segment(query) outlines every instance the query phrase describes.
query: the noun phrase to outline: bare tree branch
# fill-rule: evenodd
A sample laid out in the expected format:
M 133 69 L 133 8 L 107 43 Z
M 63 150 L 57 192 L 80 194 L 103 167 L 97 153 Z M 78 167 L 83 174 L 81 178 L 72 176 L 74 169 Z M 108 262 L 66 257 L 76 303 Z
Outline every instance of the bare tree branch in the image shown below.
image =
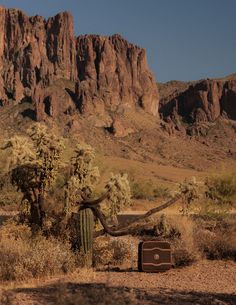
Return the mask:
M 90 207 L 95 206 L 99 204 L 108 197 L 110 190 L 109 188 L 102 196 L 96 199 L 87 199 L 81 202 L 77 202 L 77 204 L 85 205 Z
M 113 228 L 107 225 L 106 219 L 104 215 L 98 207 L 91 206 L 92 210 L 93 210 L 95 215 L 100 221 L 104 229 L 100 232 L 97 233 L 100 233 L 95 235 L 100 235 L 105 232 L 106 233 L 110 234 L 112 236 L 119 236 L 131 234 L 132 228 L 132 226 L 142 220 L 143 220 L 152 215 L 163 210 L 177 202 L 181 197 L 181 195 L 177 195 L 177 196 L 168 201 L 162 205 L 154 208 L 150 210 L 144 214 L 139 216 L 139 217 L 132 221 L 126 226 L 119 228 Z

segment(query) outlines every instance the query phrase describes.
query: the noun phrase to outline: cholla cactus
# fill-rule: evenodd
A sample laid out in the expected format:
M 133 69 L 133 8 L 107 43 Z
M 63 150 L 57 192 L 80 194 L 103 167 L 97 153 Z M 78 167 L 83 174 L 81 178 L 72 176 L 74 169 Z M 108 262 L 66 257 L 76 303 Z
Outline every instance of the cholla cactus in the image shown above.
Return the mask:
M 64 147 L 63 141 L 50 132 L 49 131 L 46 126 L 39 123 L 37 123 L 27 131 L 30 137 L 33 141 L 36 147 L 36 157 L 38 165 L 41 169 L 40 180 L 40 189 L 43 194 L 48 191 L 48 190 L 56 178 L 56 174 L 58 170 L 61 153 Z
M 76 155 L 72 158 L 73 174 L 77 177 L 80 182 L 82 188 L 87 187 L 88 187 L 92 190 L 94 184 L 98 181 L 99 175 L 100 177 L 98 168 L 93 166 L 93 162 L 95 157 L 95 153 L 93 148 L 91 146 L 84 144 L 78 144 L 76 147 L 75 151 Z
M 182 183 L 180 184 L 179 189 L 182 199 L 183 206 L 181 210 L 182 213 L 187 215 L 190 207 L 190 205 L 194 200 L 199 198 L 198 185 L 198 184 L 196 181 L 195 177 L 193 177 L 192 181 L 188 181 L 186 180 Z
M 3 149 L 8 149 L 10 157 L 9 170 L 11 173 L 11 181 L 23 194 L 23 201 L 27 201 L 30 206 L 30 222 L 42 226 L 42 205 L 43 199 L 55 179 L 59 163 L 60 154 L 63 147 L 61 141 L 54 136 L 44 125 L 38 123 L 28 130 L 29 138 L 25 137 L 15 136 L 7 141 Z
M 7 150 L 8 152 L 8 156 L 5 170 L 7 171 L 20 165 L 33 162 L 36 158 L 36 152 L 32 142 L 29 138 L 22 136 L 21 136 L 16 135 L 6 141 L 5 142 L 2 148 L 3 150 Z
M 85 144 L 77 144 L 75 151 L 75 155 L 71 159 L 72 170 L 72 174 L 65 187 L 65 205 L 64 210 L 66 214 L 69 214 L 72 210 L 73 205 L 77 202 L 81 202 L 82 200 L 90 197 L 94 188 L 94 187 L 100 176 L 98 168 L 93 166 L 93 162 L 95 157 L 94 149 L 90 146 Z
M 123 208 L 131 205 L 131 192 L 127 174 L 118 174 L 116 175 L 112 175 L 109 182 L 107 183 L 106 188 L 111 191 L 109 191 L 109 194 L 107 198 L 108 210 L 108 215 L 111 217 L 116 216 Z

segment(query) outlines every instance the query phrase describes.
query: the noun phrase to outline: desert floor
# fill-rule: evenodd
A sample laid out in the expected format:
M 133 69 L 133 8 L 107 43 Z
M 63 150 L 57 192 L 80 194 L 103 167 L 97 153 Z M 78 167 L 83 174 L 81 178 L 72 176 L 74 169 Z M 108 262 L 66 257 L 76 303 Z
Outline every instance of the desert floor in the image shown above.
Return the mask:
M 179 269 L 172 269 L 164 273 L 151 274 L 134 271 L 117 271 L 103 272 L 83 270 L 77 271 L 70 275 L 52 278 L 48 278 L 32 281 L 28 283 L 8 283 L 7 285 L 1 284 L 1 290 L 7 292 L 8 300 L 13 304 L 26 305 L 73 304 L 141 304 L 200 304 L 204 305 L 209 304 L 219 305 L 228 304 L 236 304 L 236 263 L 229 261 L 209 261 L 203 260 L 191 266 Z

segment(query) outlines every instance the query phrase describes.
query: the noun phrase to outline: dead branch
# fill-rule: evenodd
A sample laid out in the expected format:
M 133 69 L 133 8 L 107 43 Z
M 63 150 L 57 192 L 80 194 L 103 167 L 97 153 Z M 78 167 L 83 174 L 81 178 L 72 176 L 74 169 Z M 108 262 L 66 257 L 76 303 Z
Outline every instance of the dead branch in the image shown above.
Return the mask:
M 108 197 L 110 190 L 109 188 L 102 196 L 96 199 L 87 199 L 81 202 L 77 202 L 77 204 L 85 205 L 86 206 L 90 207 L 95 206 L 99 204 Z
M 99 219 L 104 229 L 100 232 L 97 232 L 101 234 L 96 234 L 97 236 L 102 234 L 103 233 L 108 233 L 109 235 L 117 237 L 118 236 L 127 235 L 131 234 L 132 228 L 132 226 L 136 223 L 149 217 L 154 214 L 163 210 L 177 202 L 182 197 L 181 195 L 177 195 L 177 196 L 168 201 L 162 205 L 154 208 L 150 210 L 144 214 L 139 216 L 139 217 L 132 221 L 126 226 L 119 228 L 113 228 L 107 225 L 106 219 L 104 215 L 101 211 L 99 207 L 94 206 L 90 206 L 94 212 L 95 216 Z

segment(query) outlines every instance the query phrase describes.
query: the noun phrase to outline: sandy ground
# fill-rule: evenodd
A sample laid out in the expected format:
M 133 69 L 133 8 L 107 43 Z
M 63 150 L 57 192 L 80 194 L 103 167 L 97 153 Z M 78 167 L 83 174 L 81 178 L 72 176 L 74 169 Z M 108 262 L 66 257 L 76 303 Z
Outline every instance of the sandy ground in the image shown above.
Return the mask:
M 135 271 L 130 272 L 126 271 L 95 272 L 82 270 L 70 275 L 20 284 L 1 285 L 1 287 L 8 291 L 9 299 L 13 304 L 22 305 L 40 305 L 63 304 L 74 305 L 101 304 L 141 304 L 149 305 L 160 304 L 192 304 L 211 305 L 236 304 L 236 263 L 229 261 L 209 261 L 203 260 L 191 266 L 180 269 L 172 269 L 164 273 L 143 273 Z

